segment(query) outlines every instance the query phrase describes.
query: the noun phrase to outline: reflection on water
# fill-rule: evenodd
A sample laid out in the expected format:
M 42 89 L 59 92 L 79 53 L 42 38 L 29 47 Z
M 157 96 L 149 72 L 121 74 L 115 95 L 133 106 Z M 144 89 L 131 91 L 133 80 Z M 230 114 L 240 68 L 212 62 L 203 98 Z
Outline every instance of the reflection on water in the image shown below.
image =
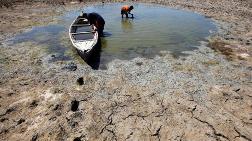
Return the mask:
M 133 29 L 133 22 L 132 24 L 133 21 L 132 20 L 134 19 L 130 18 L 122 18 L 121 21 L 121 27 L 124 33 L 125 32 L 131 32 Z
M 217 30 L 211 20 L 197 14 L 180 10 L 170 9 L 162 6 L 156 5 L 135 3 L 133 13 L 135 17 L 131 19 L 121 18 L 120 11 L 121 6 L 127 3 L 109 3 L 111 4 L 95 5 L 79 9 L 64 13 L 64 15 L 59 17 L 59 23 L 54 25 L 35 27 L 30 31 L 19 35 L 10 40 L 11 42 L 16 43 L 31 41 L 41 44 L 46 45 L 49 53 L 56 54 L 54 61 L 63 60 L 68 60 L 77 57 L 73 57 L 73 53 L 66 55 L 65 52 L 71 52 L 73 48 L 68 36 L 68 29 L 72 21 L 79 15 L 81 10 L 88 12 L 96 12 L 102 15 L 106 22 L 104 32 L 104 37 L 101 38 L 101 52 L 93 56 L 96 61 L 86 61 L 91 65 L 98 61 L 100 64 L 91 66 L 94 68 L 100 68 L 113 59 L 132 59 L 136 57 L 141 57 L 152 58 L 160 53 L 160 51 L 169 51 L 175 56 L 183 55 L 183 51 L 188 51 L 196 49 L 196 46 L 200 44 L 199 41 L 205 40 L 205 37 L 209 36 L 211 31 Z
M 196 46 L 200 45 L 200 41 L 205 40 L 205 37 L 209 36 L 210 34 L 209 30 L 215 30 L 215 26 L 210 19 L 207 19 L 203 16 L 190 12 L 180 10 L 170 9 L 166 7 L 156 5 L 146 4 L 134 4 L 135 9 L 131 12 L 134 14 L 134 18 L 132 19 L 121 18 L 120 13 L 120 7 L 126 3 L 114 3 L 110 4 L 90 6 L 85 9 L 86 12 L 96 12 L 101 14 L 104 18 L 106 22 L 105 28 L 105 32 L 111 33 L 111 36 L 107 37 L 105 35 L 106 44 L 102 43 L 102 47 L 101 60 L 111 60 L 115 58 L 124 59 L 131 59 L 135 57 L 144 57 L 151 58 L 160 53 L 160 51 L 165 50 L 170 52 L 176 56 L 184 55 L 182 51 L 188 51 L 196 49 L 195 45 Z M 77 14 L 77 11 L 72 11 L 67 15 L 73 15 Z

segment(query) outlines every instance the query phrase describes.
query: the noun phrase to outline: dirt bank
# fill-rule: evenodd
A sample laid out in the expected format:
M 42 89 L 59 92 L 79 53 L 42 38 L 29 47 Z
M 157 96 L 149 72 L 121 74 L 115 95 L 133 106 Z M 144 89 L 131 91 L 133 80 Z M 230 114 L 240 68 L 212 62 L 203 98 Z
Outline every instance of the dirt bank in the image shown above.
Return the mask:
M 170 1 L 154 1 L 166 5 L 196 11 L 213 18 L 220 24 L 220 31 L 211 41 L 211 46 L 217 49 L 232 46 L 231 55 L 232 60 L 206 46 L 210 43 L 203 43 L 199 50 L 188 52 L 189 56 L 185 57 L 175 58 L 167 52 L 161 52 L 162 56 L 157 56 L 153 59 L 137 58 L 128 61 L 114 60 L 107 65 L 108 70 L 92 70 L 89 65 L 81 64 L 78 60 L 66 61 L 50 61 L 56 58 L 54 54 L 48 54 L 43 46 L 33 42 L 19 43 L 10 46 L 3 40 L 35 25 L 40 25 L 57 22 L 55 17 L 65 11 L 76 8 L 79 4 L 69 4 L 54 6 L 42 3 L 37 3 L 26 5 L 19 4 L 11 9 L 0 9 L 1 20 L 0 71 L 0 140 L 83 140 L 205 140 L 243 140 L 252 141 L 252 135 L 252 97 L 252 69 L 250 56 L 238 57 L 240 53 L 251 54 L 250 26 L 251 20 L 251 6 L 248 1 L 231 1 L 224 0 L 218 1 L 208 0 L 203 3 L 199 0 L 187 1 Z

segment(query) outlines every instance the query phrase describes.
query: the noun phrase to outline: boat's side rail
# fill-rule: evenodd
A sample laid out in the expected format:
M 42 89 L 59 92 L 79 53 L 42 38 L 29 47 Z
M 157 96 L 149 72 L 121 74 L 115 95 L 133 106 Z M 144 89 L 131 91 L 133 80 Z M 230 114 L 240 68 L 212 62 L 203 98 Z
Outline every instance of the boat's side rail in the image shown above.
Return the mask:
M 88 21 L 88 19 L 86 18 L 77 18 L 81 20 Z
M 89 34 L 93 32 L 79 32 L 77 33 L 71 33 L 72 35 L 81 34 Z

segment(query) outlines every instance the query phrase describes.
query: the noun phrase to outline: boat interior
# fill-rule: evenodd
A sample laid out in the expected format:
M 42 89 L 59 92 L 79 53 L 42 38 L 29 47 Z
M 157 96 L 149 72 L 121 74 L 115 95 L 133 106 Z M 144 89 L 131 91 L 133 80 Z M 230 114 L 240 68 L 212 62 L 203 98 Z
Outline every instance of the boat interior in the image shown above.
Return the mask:
M 79 16 L 72 25 L 70 30 L 71 36 L 72 34 L 73 39 L 78 40 L 84 40 L 93 39 L 94 36 L 92 32 L 92 28 L 89 23 L 87 19 L 80 16 Z

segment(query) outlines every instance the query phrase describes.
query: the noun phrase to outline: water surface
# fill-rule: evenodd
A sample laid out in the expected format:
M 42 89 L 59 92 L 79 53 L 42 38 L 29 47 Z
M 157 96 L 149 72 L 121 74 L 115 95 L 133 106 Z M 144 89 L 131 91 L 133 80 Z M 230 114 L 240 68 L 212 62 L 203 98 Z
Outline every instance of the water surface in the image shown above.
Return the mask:
M 199 41 L 205 40 L 206 37 L 210 35 L 210 30 L 215 30 L 215 27 L 211 20 L 206 18 L 203 16 L 190 12 L 180 10 L 170 9 L 166 7 L 158 5 L 146 4 L 134 4 L 134 9 L 132 12 L 135 18 L 133 19 L 122 19 L 120 13 L 120 7 L 125 3 L 111 3 L 113 4 L 97 5 L 88 7 L 84 10 L 87 12 L 96 12 L 101 14 L 104 18 L 106 22 L 105 32 L 108 34 L 108 37 L 104 37 L 102 46 L 103 50 L 103 55 L 114 55 L 118 58 L 123 59 L 128 59 L 139 56 L 147 57 L 151 57 L 156 55 L 163 50 L 167 50 L 171 52 L 175 55 L 181 55 L 183 51 L 187 51 L 195 49 L 195 46 L 200 45 Z M 78 14 L 78 12 L 73 11 L 67 16 L 72 16 Z
M 93 5 L 70 11 L 59 17 L 59 21 L 58 24 L 50 25 L 39 27 L 34 27 L 31 31 L 18 35 L 11 40 L 15 43 L 29 41 L 33 41 L 38 43 L 47 45 L 49 53 L 58 53 L 71 58 L 74 56 L 65 53 L 70 51 L 74 51 L 69 39 L 67 32 L 70 24 L 81 11 L 88 12 L 96 12 L 103 16 L 106 22 L 105 29 L 104 28 L 105 36 L 101 39 L 102 47 L 102 51 L 99 58 L 101 63 L 104 64 L 116 58 L 119 59 L 132 59 L 136 57 L 144 57 L 151 58 L 160 53 L 160 51 L 168 51 L 176 56 L 183 55 L 183 51 L 188 51 L 196 49 L 196 46 L 200 45 L 200 41 L 205 40 L 206 37 L 210 35 L 210 31 L 215 31 L 216 29 L 214 23 L 209 19 L 201 15 L 191 12 L 173 9 L 158 5 L 148 4 L 134 3 L 134 10 L 131 12 L 134 14 L 134 18 L 121 18 L 120 11 L 121 6 L 125 5 L 127 3 L 112 3 L 108 4 Z

